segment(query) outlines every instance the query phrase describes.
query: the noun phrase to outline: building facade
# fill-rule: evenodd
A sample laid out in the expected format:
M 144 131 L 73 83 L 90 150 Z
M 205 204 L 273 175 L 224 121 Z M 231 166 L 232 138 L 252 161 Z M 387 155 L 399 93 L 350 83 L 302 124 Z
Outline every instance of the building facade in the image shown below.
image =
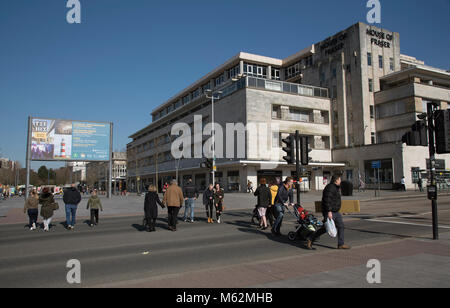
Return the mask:
M 126 181 L 127 177 L 127 157 L 126 152 L 112 152 L 112 192 L 115 193 L 124 191 L 127 189 L 127 185 Z M 103 190 L 107 190 L 108 177 L 109 169 L 109 162 L 91 162 L 86 164 L 86 170 L 87 186 L 94 187 Z
M 358 185 L 361 179 L 370 185 L 375 180 L 371 178 L 372 170 L 368 166 L 372 160 L 382 160 L 384 168 L 383 186 L 393 188 L 407 172 L 411 155 L 422 162 L 414 167 L 426 167 L 426 149 L 409 149 L 401 144 L 401 136 L 415 121 L 414 117 L 423 111 L 423 106 L 430 101 L 437 101 L 443 109 L 449 101 L 448 72 L 426 67 L 422 61 L 400 54 L 400 34 L 362 23 L 358 23 L 285 59 L 278 59 L 241 52 L 151 112 L 152 123 L 129 137 L 133 140 L 127 145 L 128 169 L 128 187 L 137 191 L 157 182 L 159 187 L 174 177 L 182 184 L 191 177 L 200 189 L 212 180 L 210 171 L 200 167 L 211 137 L 209 124 L 212 120 L 211 92 L 220 94 L 214 102 L 214 123 L 222 128 L 224 144 L 216 145 L 217 169 L 215 182 L 219 182 L 229 191 L 246 191 L 248 180 L 255 186 L 261 176 L 273 180 L 280 180 L 296 172 L 282 160 L 281 140 L 298 129 L 301 135 L 309 137 L 312 163 L 302 170 L 303 189 L 323 189 L 333 173 L 342 172 L 346 179 Z M 172 134 L 173 125 L 184 122 L 190 127 L 191 156 L 174 160 L 172 146 L 179 136 Z M 238 136 L 245 140 L 245 146 L 240 151 L 236 149 Z M 238 124 L 246 128 L 245 134 L 239 133 Z M 234 131 L 228 131 L 227 124 L 233 124 Z M 398 159 L 392 158 L 402 153 Z M 260 126 L 263 122 L 268 128 Z

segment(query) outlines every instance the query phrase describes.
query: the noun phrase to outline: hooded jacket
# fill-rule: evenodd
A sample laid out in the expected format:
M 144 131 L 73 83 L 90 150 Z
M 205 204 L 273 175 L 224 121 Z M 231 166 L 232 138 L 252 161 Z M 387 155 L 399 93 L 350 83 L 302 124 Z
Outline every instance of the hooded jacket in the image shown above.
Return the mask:
M 76 205 L 78 205 L 81 201 L 81 195 L 79 191 L 75 188 L 73 187 L 67 188 L 64 192 L 63 200 L 65 204 Z
M 55 209 L 55 201 L 53 195 L 54 194 L 48 193 L 46 194 L 42 194 L 39 198 L 39 204 L 41 204 L 42 205 L 40 214 L 44 219 L 48 219 L 52 217 Z

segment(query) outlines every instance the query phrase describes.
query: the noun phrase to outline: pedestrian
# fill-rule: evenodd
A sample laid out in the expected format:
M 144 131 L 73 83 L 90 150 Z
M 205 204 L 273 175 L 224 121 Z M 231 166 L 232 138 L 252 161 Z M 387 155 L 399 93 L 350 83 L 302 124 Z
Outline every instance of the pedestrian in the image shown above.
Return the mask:
M 327 219 L 333 220 L 336 226 L 338 233 L 338 249 L 350 249 L 351 246 L 345 245 L 344 234 L 344 225 L 342 216 L 339 212 L 341 208 L 341 196 L 340 191 L 341 177 L 338 175 L 334 175 L 331 180 L 331 183 L 326 186 L 323 192 L 322 203 L 322 210 L 324 218 L 324 226 L 316 232 L 312 234 L 310 238 L 307 243 L 307 248 L 312 250 L 312 246 L 317 239 L 323 234 L 327 233 L 326 226 Z
M 293 205 L 293 189 L 292 191 L 293 179 L 290 177 L 288 177 L 279 188 L 275 201 L 275 206 L 276 220 L 272 228 L 272 233 L 276 236 L 281 236 L 281 228 L 285 210 L 285 206 Z
M 163 194 L 165 194 L 169 186 L 169 185 L 166 181 L 163 186 L 163 192 L 162 190 Z
M 55 210 L 59 209 L 59 205 L 55 202 L 53 194 L 50 191 L 48 187 L 44 187 L 46 188 L 43 188 L 42 193 L 39 199 L 39 204 L 42 204 L 40 214 L 42 216 L 43 220 L 44 227 L 44 231 L 48 232 L 51 225 L 52 218 Z
M 30 192 L 29 197 L 26 201 L 24 207 L 24 213 L 27 213 L 29 217 L 29 223 L 30 231 L 32 231 L 36 230 L 36 226 L 38 218 L 38 210 L 39 200 L 36 192 L 34 190 Z
M 77 189 L 75 184 L 72 184 L 70 188 L 69 188 L 64 191 L 63 200 L 65 204 L 66 217 L 66 221 L 67 229 L 73 231 L 76 223 L 76 214 L 78 205 L 81 201 L 81 195 L 79 191 Z
M 209 223 L 214 223 L 213 219 L 214 199 L 214 188 L 213 184 L 209 184 L 208 188 L 204 191 L 203 196 L 203 203 L 205 207 L 206 211 L 207 221 Z
M 406 191 L 406 181 L 404 175 L 401 180 L 401 187 L 402 191 Z
M 183 188 L 183 192 L 185 199 L 185 204 L 184 219 L 183 217 L 184 222 L 187 222 L 189 217 L 191 223 L 194 223 L 194 213 L 195 201 L 198 199 L 199 195 L 197 188 L 194 184 L 193 185 L 192 179 L 189 179 L 185 186 Z
M 179 211 L 182 206 L 184 200 L 183 193 L 181 189 L 178 185 L 176 180 L 172 180 L 170 185 L 167 189 L 164 195 L 163 202 L 168 208 L 168 229 L 172 231 L 177 231 L 177 219 Z
M 267 209 L 271 204 L 272 200 L 272 196 L 271 191 L 269 187 L 267 187 L 267 182 L 265 178 L 260 179 L 260 185 L 256 190 L 254 194 L 257 198 L 258 199 L 257 204 L 258 213 L 261 218 L 260 221 L 260 226 L 262 230 L 266 230 L 268 228 L 266 216 Z
M 272 181 L 270 185 L 271 197 L 271 202 L 267 209 L 266 216 L 266 217 L 269 222 L 271 227 L 273 227 L 274 222 L 275 218 L 274 220 L 275 212 L 274 214 L 275 206 L 275 199 L 277 195 L 279 187 L 277 183 L 274 181 Z
M 421 177 L 419 177 L 418 182 L 419 191 L 422 192 L 423 192 L 423 188 L 422 184 L 423 186 L 423 181 Z
M 248 181 L 247 188 L 247 192 L 249 193 L 253 193 L 253 184 L 249 179 Z
M 99 221 L 99 210 L 103 212 L 103 209 L 101 201 L 99 197 L 98 196 L 98 190 L 94 189 L 91 196 L 87 202 L 87 206 L 86 210 L 90 208 L 90 216 L 91 218 L 90 223 L 90 227 L 93 227 L 94 225 L 98 225 Z
M 219 225 L 222 221 L 221 222 L 221 217 L 224 207 L 223 203 L 224 197 L 224 190 L 221 188 L 219 183 L 216 183 L 214 191 L 214 201 L 216 212 L 216 220 Z
M 157 205 L 159 205 L 164 209 L 165 207 L 158 196 L 156 186 L 152 185 L 150 185 L 148 189 L 148 191 L 145 196 L 144 208 L 145 218 L 146 227 L 148 232 L 151 232 L 156 231 L 155 228 L 156 224 L 156 220 L 158 216 L 158 210 Z

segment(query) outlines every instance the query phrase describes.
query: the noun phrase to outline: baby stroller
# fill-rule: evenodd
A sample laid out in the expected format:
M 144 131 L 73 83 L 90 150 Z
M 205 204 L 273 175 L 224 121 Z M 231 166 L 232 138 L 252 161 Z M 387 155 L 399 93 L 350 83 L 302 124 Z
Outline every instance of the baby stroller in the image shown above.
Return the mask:
M 291 212 L 288 207 L 289 212 L 297 219 L 298 225 L 295 231 L 289 233 L 288 236 L 289 240 L 294 241 L 298 239 L 305 241 L 311 235 L 322 227 L 323 223 L 316 218 L 313 214 L 309 213 L 301 206 L 296 204 L 294 207 L 294 212 Z

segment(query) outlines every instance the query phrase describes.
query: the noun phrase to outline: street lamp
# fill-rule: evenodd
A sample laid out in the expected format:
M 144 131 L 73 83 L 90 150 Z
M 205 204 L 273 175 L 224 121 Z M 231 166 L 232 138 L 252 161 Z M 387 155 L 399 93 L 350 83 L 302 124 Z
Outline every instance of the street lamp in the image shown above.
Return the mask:
M 212 175 L 212 183 L 214 186 L 215 176 L 215 171 L 216 167 L 215 162 L 215 127 L 214 108 L 214 103 L 215 99 L 219 100 L 219 96 L 223 93 L 222 91 L 218 91 L 214 92 L 209 89 L 205 91 L 206 98 L 211 99 L 212 105 L 212 138 L 213 143 L 212 154 L 213 158 Z M 220 95 L 216 97 L 216 95 Z

